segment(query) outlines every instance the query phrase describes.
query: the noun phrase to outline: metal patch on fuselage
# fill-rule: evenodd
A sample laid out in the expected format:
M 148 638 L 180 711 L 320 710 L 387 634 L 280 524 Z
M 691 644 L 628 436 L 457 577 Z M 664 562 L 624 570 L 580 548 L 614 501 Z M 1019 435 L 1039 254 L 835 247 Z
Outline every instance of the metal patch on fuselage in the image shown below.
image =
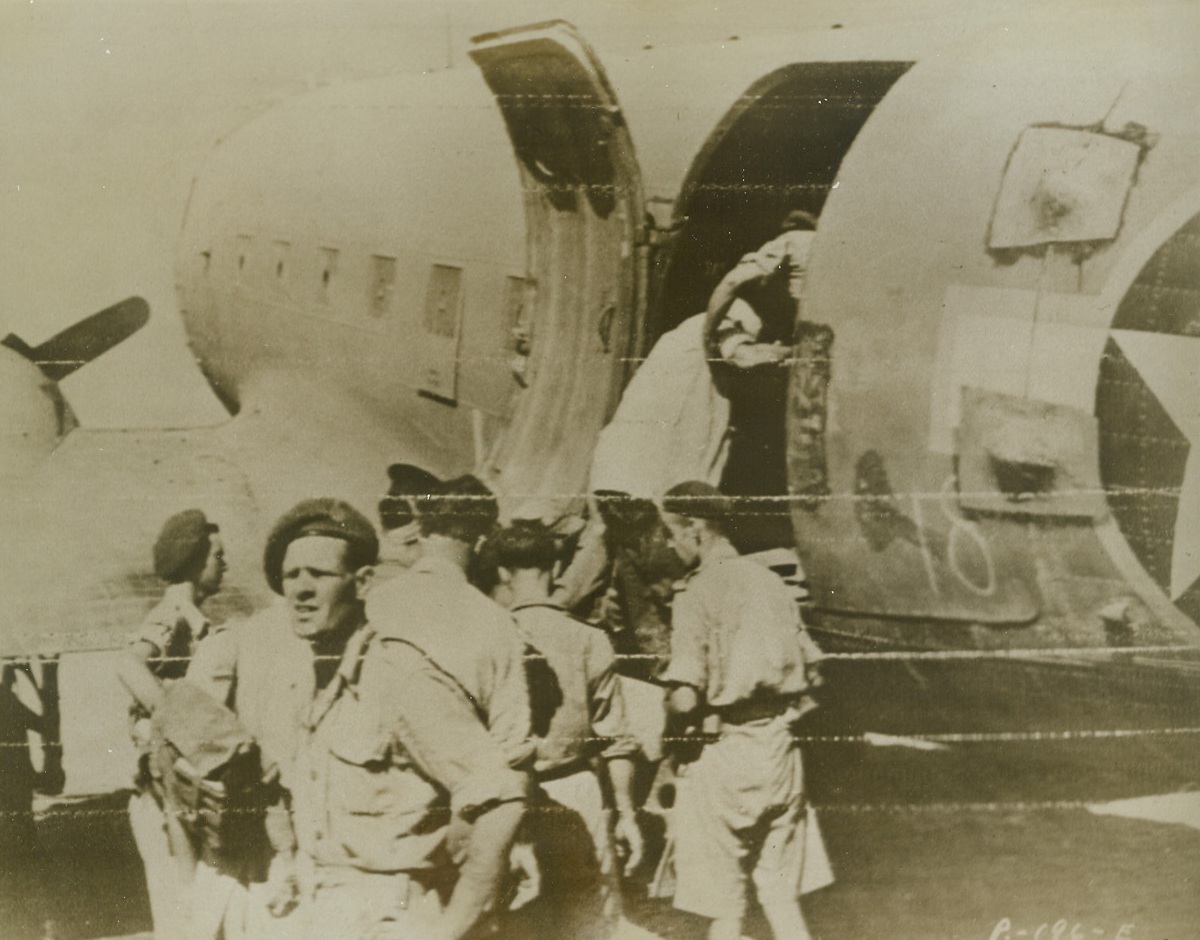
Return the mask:
M 958 429 L 959 506 L 972 511 L 1008 515 L 1098 518 L 1107 512 L 1097 468 L 1097 421 L 1090 413 L 1080 409 L 968 387 L 962 390 L 962 417 Z
M 1094 130 L 1034 125 L 1023 130 L 1009 159 L 999 191 L 988 238 L 988 248 L 993 251 L 1035 248 L 1050 244 L 1085 244 L 1115 239 L 1143 149 L 1138 143 Z
M 1094 403 L 1098 365 L 1107 339 L 1110 315 L 1094 296 L 1021 289 L 951 285 L 944 296 L 930 402 L 929 447 L 936 453 L 950 454 L 956 452 L 955 430 L 962 417 L 962 389 L 970 387 L 1064 406 L 1091 413 Z

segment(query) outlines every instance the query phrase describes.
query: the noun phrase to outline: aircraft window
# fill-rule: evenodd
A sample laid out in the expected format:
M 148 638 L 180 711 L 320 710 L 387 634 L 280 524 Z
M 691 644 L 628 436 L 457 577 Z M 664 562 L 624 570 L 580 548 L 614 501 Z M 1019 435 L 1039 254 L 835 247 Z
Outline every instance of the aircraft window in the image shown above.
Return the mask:
M 202 265 L 202 274 L 207 277 L 210 272 L 212 258 L 212 254 L 211 250 L 201 251 Z
M 462 269 L 457 267 L 433 264 L 425 308 L 424 325 L 426 331 L 436 336 L 451 338 L 457 335 L 459 311 L 461 307 L 462 279 Z
M 373 255 L 371 261 L 371 275 L 369 304 L 368 311 L 371 316 L 377 318 L 384 316 L 390 309 L 394 286 L 396 267 L 396 258 L 387 256 Z
M 247 261 L 250 255 L 251 245 L 251 237 L 248 235 L 239 235 L 237 238 L 237 266 L 236 283 L 240 284 L 243 283 Z
M 319 299 L 324 303 L 329 303 L 331 298 L 331 287 L 338 270 L 339 258 L 339 250 L 335 248 L 322 247 L 320 251 L 322 262 L 321 282 L 319 288 Z
M 521 387 L 526 387 L 527 381 L 528 363 L 532 348 L 532 328 L 527 300 L 530 285 L 523 277 L 506 277 L 506 282 L 501 323 L 506 331 L 504 339 L 504 349 L 510 354 L 509 367 L 514 379 Z
M 418 335 L 416 344 L 419 363 L 418 393 L 449 404 L 457 402 L 458 358 L 458 335 L 463 296 L 462 269 L 454 266 L 435 264 L 431 269 L 423 316 L 423 331 Z
M 289 266 L 290 242 L 280 240 L 276 240 L 273 245 L 275 262 L 274 271 L 276 283 L 282 289 L 286 288 L 288 270 Z

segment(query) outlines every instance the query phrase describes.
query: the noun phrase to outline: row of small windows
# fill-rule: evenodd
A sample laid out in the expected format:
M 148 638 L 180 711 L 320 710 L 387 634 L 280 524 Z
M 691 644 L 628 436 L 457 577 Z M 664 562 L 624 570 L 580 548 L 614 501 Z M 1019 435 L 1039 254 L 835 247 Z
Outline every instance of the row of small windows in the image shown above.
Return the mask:
M 292 293 L 295 276 L 291 242 L 276 239 L 270 243 L 269 268 L 258 265 L 253 253 L 251 235 L 237 236 L 235 245 L 233 278 L 235 286 L 253 285 L 272 289 L 292 300 L 302 299 Z M 451 265 L 434 264 L 430 267 L 422 319 L 423 330 L 434 336 L 452 339 L 457 335 L 463 298 L 463 268 Z M 395 292 L 397 272 L 397 258 L 385 255 L 370 255 L 367 275 L 365 305 L 367 314 L 373 318 L 382 318 L 390 312 Z M 528 333 L 528 282 L 523 278 L 509 276 L 506 281 L 499 324 L 506 334 L 506 343 L 512 343 L 519 353 L 521 344 L 519 337 Z M 313 299 L 321 305 L 332 305 L 339 278 L 341 250 L 330 247 L 318 247 L 315 258 L 321 274 L 310 282 Z M 201 254 L 203 277 L 209 277 L 212 272 L 213 252 L 204 250 Z
M 265 271 L 255 272 L 252 236 L 242 235 L 236 238 L 233 278 L 236 286 L 251 284 L 272 287 L 282 293 L 290 293 L 297 279 L 293 270 L 292 244 L 285 240 L 273 240 L 270 246 L 270 265 Z M 389 312 L 393 298 L 398 260 L 393 256 L 371 255 L 370 260 L 366 310 L 371 317 L 382 317 Z M 319 247 L 316 256 L 321 276 L 313 282 L 314 300 L 327 305 L 333 301 L 339 273 L 341 250 L 330 247 Z M 201 253 L 203 274 L 207 278 L 212 272 L 213 252 L 205 251 Z M 457 320 L 457 309 L 450 312 L 451 336 Z M 461 274 L 461 269 L 436 264 L 434 269 L 441 268 Z

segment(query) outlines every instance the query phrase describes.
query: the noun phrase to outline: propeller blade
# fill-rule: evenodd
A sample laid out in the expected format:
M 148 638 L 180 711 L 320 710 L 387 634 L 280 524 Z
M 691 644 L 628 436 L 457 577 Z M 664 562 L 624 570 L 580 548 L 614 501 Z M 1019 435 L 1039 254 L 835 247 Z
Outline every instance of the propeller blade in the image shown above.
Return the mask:
M 0 343 L 24 355 L 40 367 L 44 374 L 53 381 L 57 382 L 122 342 L 143 327 L 149 318 L 149 306 L 141 297 L 130 297 L 90 316 L 67 328 L 34 349 L 12 333 Z

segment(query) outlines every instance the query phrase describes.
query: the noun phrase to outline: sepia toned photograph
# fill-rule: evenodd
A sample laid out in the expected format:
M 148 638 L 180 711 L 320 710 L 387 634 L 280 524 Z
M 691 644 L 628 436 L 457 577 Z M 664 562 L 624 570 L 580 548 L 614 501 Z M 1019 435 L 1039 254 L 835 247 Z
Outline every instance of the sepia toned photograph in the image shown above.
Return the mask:
M 1200 166 L 1200 4 L 1188 0 L 0 0 L 0 494 L 0 940 L 1186 940 L 1200 936 L 1200 451 Z

